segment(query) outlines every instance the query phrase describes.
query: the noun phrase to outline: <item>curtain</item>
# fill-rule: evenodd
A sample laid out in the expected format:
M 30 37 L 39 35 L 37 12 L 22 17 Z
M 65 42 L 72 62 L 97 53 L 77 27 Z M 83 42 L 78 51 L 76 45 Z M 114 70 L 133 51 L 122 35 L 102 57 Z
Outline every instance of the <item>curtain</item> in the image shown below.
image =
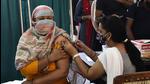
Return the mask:
M 19 0 L 1 0 L 1 83 L 14 80 L 22 80 L 23 78 L 19 72 L 17 71 L 16 71 L 14 63 L 16 51 L 17 44 L 21 35 L 21 25 L 20 16 L 19 11 L 20 13 L 19 6 Z M 55 15 L 54 20 L 55 20 L 57 25 L 65 30 L 69 33 L 70 31 L 69 6 L 69 0 L 30 0 L 31 12 L 32 12 L 34 8 L 38 5 L 47 5 L 52 7 L 54 11 Z M 22 4 L 23 20 L 24 31 L 26 31 L 29 27 L 28 9 L 27 0 L 22 0 Z
M 21 78 L 21 75 L 17 72 L 15 68 L 14 63 L 16 48 L 17 43 L 21 34 L 19 16 L 18 18 L 19 14 L 19 7 L 18 7 L 19 5 L 17 0 L 1 0 L 1 82 L 4 82 L 8 80 L 13 80 L 14 78 L 19 79 Z

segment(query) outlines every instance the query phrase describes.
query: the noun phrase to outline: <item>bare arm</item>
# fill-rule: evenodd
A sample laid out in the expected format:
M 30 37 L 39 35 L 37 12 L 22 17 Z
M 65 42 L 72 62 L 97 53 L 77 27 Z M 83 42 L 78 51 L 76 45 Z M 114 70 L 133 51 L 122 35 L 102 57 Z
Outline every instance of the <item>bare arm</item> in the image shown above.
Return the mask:
M 44 68 L 48 66 L 48 64 L 49 64 L 63 58 L 63 56 L 59 56 L 57 55 L 61 52 L 59 51 L 61 50 L 57 49 L 56 50 L 52 52 L 49 56 L 45 56 L 44 58 L 39 60 L 38 65 L 38 69 L 39 73 L 41 70 L 42 72 Z
M 79 49 L 81 49 L 94 61 L 95 61 L 99 58 L 96 56 L 100 55 L 98 54 L 87 46 L 81 41 L 79 39 L 76 43 L 76 47 Z
M 131 28 L 132 30 L 133 20 L 134 19 L 129 18 L 127 18 L 126 29 L 128 38 L 131 40 L 136 39 L 134 38 Z
M 44 75 L 44 76 L 37 78 L 34 80 L 34 83 L 39 84 L 51 83 L 55 82 L 60 79 L 63 78 L 65 78 L 67 76 L 69 68 L 69 58 L 67 58 L 68 56 L 62 52 L 61 51 L 61 41 L 67 41 L 67 39 L 65 37 L 61 36 L 59 36 L 55 41 L 55 45 L 51 55 L 48 57 L 50 57 L 50 61 L 54 60 L 56 58 L 62 58 L 57 61 L 56 62 L 56 68 L 58 68 L 54 71 Z M 65 59 L 62 59 L 63 58 Z
M 46 74 L 45 75 L 40 77 L 33 80 L 33 84 L 39 84 L 52 83 L 58 80 L 67 76 L 69 67 L 69 60 L 67 57 L 66 59 L 62 59 L 56 62 L 58 63 L 56 63 L 57 67 L 56 65 L 57 69 L 56 70 L 50 73 Z
M 21 72 L 24 76 L 28 76 L 35 75 L 41 72 L 45 72 L 44 68 L 45 69 L 49 64 L 49 63 L 54 62 L 63 58 L 66 58 L 68 56 L 64 56 L 62 52 L 61 53 L 61 48 L 56 48 L 58 49 L 53 49 L 52 53 L 48 56 L 44 56 L 44 57 L 34 61 L 26 66 L 22 69 L 21 68 Z M 64 39 L 61 39 L 58 41 L 62 40 Z
M 75 47 L 74 47 L 68 42 L 66 42 L 64 48 L 64 49 L 69 55 L 69 56 L 73 57 L 73 59 L 77 65 L 79 69 L 81 74 L 85 77 L 91 80 L 93 80 L 99 77 L 100 75 L 101 77 L 104 73 L 104 69 L 101 63 L 97 58 L 97 60 L 93 66 L 89 68 L 89 66 L 84 63 L 80 57 L 78 53 L 77 55 L 78 52 Z M 71 51 L 69 50 L 72 49 Z
M 100 61 L 98 60 L 96 61 L 94 65 L 90 68 L 84 63 L 80 57 L 76 57 L 75 60 L 76 63 L 78 67 L 81 72 L 82 75 L 90 80 L 92 80 L 96 79 L 101 76 L 105 73 L 104 69 Z
M 98 59 L 98 55 L 100 55 L 91 49 L 87 47 L 84 51 L 94 62 Z
M 40 72 L 43 72 L 43 69 L 47 67 L 49 63 L 51 63 L 58 60 L 63 58 L 63 56 L 58 56 L 58 55 L 60 51 L 58 48 L 57 50 L 53 51 L 55 52 L 49 55 L 50 56 L 45 56 L 42 58 L 32 61 L 32 62 L 21 69 L 20 70 L 22 74 L 26 76 L 30 75 L 34 75 Z

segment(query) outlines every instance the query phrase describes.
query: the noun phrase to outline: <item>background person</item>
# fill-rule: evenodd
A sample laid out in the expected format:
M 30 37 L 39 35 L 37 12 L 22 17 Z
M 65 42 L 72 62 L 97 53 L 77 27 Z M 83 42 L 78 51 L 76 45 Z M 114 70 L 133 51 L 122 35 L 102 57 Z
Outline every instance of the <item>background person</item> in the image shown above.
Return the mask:
M 128 11 L 126 15 L 127 19 L 126 29 L 127 31 L 128 38 L 132 40 L 143 39 L 150 39 L 150 23 L 149 25 L 150 21 L 150 0 L 140 0 L 140 1 L 131 6 Z
M 122 18 L 125 22 L 126 18 L 125 19 L 126 15 L 125 17 L 128 7 L 130 7 L 134 2 L 134 0 L 96 0 L 96 5 L 95 18 L 96 22 L 97 20 L 98 19 L 103 16 L 108 16 L 113 14 L 117 14 L 118 16 L 122 17 Z M 95 24 L 96 26 L 97 21 Z M 98 24 L 97 25 L 98 27 Z
M 96 32 L 93 27 L 91 20 L 91 5 L 93 0 L 79 0 L 76 6 L 75 15 L 75 20 L 78 24 L 79 22 L 79 39 L 82 41 L 89 47 L 96 51 L 101 51 L 102 49 L 101 45 L 97 39 L 96 38 L 97 33 Z

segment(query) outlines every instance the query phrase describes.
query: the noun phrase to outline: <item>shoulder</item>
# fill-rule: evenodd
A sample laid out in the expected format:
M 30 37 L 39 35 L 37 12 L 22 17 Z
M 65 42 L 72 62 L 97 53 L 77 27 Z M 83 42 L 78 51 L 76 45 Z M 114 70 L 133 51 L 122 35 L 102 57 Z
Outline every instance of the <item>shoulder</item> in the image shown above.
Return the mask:
M 70 37 L 68 33 L 64 30 L 61 28 L 56 28 L 59 39 L 60 37 L 66 39 L 64 38 L 69 39 L 70 39 Z
M 104 50 L 105 53 L 109 53 L 107 52 L 112 53 L 114 52 L 118 49 L 116 47 L 112 47 L 110 48 L 106 48 L 106 50 Z
M 30 29 L 28 29 L 21 35 L 24 36 L 28 36 L 32 35 L 32 29 L 28 28 Z
M 55 43 L 60 42 L 70 41 L 69 37 L 68 37 L 67 33 L 64 33 L 60 35 L 56 38 Z
M 61 35 L 60 35 L 56 38 L 55 42 L 59 42 L 64 41 L 67 39 Z
M 33 38 L 32 29 L 28 29 L 21 35 L 20 40 L 30 40 L 28 39 Z
M 108 58 L 112 56 L 117 53 L 118 53 L 118 51 L 116 47 L 112 47 L 110 48 L 106 48 L 99 56 L 101 57 Z
M 103 64 L 107 64 L 107 61 L 110 61 L 116 58 L 116 55 L 117 57 L 119 53 L 120 55 L 120 53 L 116 47 L 110 47 L 112 48 L 108 48 L 101 53 L 98 57 L 98 58 Z

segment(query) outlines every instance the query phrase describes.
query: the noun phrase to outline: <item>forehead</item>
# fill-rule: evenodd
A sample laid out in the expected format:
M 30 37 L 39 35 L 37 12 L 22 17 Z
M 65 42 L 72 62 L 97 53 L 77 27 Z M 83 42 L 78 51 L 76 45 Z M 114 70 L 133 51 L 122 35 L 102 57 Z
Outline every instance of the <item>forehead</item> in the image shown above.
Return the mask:
M 40 7 L 36 7 L 33 12 L 32 15 L 32 17 L 36 18 L 42 16 L 54 16 L 53 10 L 50 8 L 46 6 L 38 6 Z
M 53 16 L 52 12 L 51 11 L 47 9 L 48 10 L 41 10 L 37 11 L 34 15 L 35 18 L 42 16 Z
M 49 19 L 53 19 L 53 16 L 39 16 L 35 18 L 38 19 L 47 19 L 45 18 Z

